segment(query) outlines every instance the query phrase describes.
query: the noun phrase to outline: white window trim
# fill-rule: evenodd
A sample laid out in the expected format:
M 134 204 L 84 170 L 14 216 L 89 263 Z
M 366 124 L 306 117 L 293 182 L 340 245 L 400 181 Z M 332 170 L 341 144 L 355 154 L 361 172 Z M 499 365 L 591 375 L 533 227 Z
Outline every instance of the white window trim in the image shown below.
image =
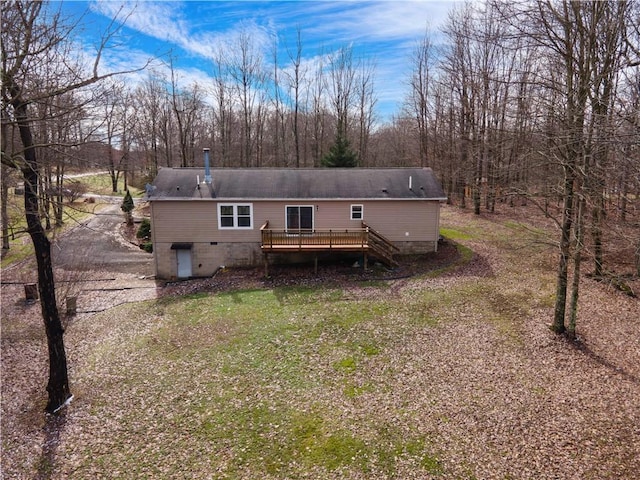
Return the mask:
M 350 219 L 353 220 L 364 220 L 364 206 L 361 204 L 352 204 L 350 207 Z M 354 213 L 353 208 L 354 207 L 360 207 L 360 218 L 354 218 L 353 213 Z
M 218 203 L 217 210 L 218 225 L 218 229 L 223 230 L 249 230 L 253 229 L 254 222 L 253 217 L 253 203 Z M 249 207 L 250 226 L 238 226 L 238 207 L 243 206 Z M 221 212 L 222 207 L 229 207 L 229 206 L 233 207 L 233 226 L 223 226 L 221 221 L 222 217 Z
M 311 208 L 312 214 L 312 227 L 311 231 L 315 231 L 315 205 L 289 204 L 291 205 L 285 205 L 284 214 L 284 223 L 286 232 L 292 231 L 296 233 L 300 231 L 299 229 L 289 229 L 288 224 L 287 211 L 289 207 L 307 207 Z

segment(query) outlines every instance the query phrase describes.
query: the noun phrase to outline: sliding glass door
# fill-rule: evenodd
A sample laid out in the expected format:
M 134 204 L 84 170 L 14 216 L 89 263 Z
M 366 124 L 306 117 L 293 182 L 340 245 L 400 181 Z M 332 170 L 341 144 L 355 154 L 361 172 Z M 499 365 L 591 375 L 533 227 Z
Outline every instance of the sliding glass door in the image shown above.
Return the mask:
M 297 233 L 301 231 L 313 232 L 313 206 L 286 206 L 286 225 L 287 231 L 291 231 Z

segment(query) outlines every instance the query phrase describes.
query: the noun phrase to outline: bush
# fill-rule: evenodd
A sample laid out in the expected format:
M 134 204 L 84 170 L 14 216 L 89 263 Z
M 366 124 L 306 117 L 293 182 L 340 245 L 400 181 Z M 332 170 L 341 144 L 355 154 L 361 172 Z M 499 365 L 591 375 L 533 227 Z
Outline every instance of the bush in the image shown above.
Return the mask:
M 151 228 L 149 219 L 145 218 L 141 222 L 136 234 L 136 238 L 141 239 L 147 240 L 150 239 L 151 232 L 150 228 Z
M 153 246 L 152 242 L 148 241 L 147 242 L 143 242 L 140 246 L 141 249 L 148 253 L 152 253 L 153 251 Z
M 72 203 L 87 193 L 88 187 L 84 184 L 80 182 L 76 181 L 71 181 L 73 182 L 68 183 L 66 188 L 63 190 L 63 194 L 68 201 L 68 202 Z
M 133 199 L 128 189 L 127 189 L 121 205 L 121 210 L 127 214 L 134 210 L 134 206 L 135 207 Z
M 124 212 L 127 225 L 132 226 L 133 224 L 133 217 L 132 212 L 135 207 L 133 199 L 128 189 L 127 189 L 121 205 L 121 210 Z

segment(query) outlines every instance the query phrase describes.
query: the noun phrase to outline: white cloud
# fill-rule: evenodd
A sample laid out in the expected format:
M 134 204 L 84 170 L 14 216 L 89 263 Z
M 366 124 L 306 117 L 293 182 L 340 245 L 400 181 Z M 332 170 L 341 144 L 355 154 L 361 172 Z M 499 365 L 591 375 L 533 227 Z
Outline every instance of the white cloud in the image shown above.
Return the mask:
M 196 82 L 203 85 L 211 81 L 206 72 L 211 70 L 218 52 L 224 52 L 229 59 L 238 48 L 241 34 L 250 39 L 251 47 L 262 53 L 266 62 L 271 60 L 271 48 L 276 33 L 283 42 L 279 46 L 281 58 L 286 58 L 286 48 L 295 49 L 296 29 L 300 29 L 302 37 L 303 62 L 308 68 L 307 75 L 315 75 L 313 67 L 325 53 L 350 44 L 354 46 L 354 57 L 370 57 L 377 65 L 375 79 L 376 92 L 381 105 L 399 104 L 406 90 L 406 78 L 411 68 L 410 55 L 417 42 L 424 36 L 427 28 L 437 37 L 437 30 L 446 19 L 454 1 L 367 1 L 332 1 L 232 2 L 146 1 L 136 2 L 125 0 L 125 2 L 97 1 L 91 4 L 93 11 L 118 23 L 126 21 L 125 31 L 141 36 L 131 43 L 129 53 L 123 52 L 109 57 L 109 63 L 122 67 L 134 60 L 139 61 L 147 55 L 165 56 L 170 50 L 180 60 L 175 66 L 182 83 L 186 85 Z M 155 52 L 142 50 L 156 48 Z
M 251 21 L 240 21 L 226 30 L 195 28 L 202 22 L 200 18 L 186 17 L 187 5 L 183 2 L 127 2 L 123 3 L 108 1 L 99 1 L 92 4 L 93 11 L 119 22 L 126 22 L 127 27 L 145 35 L 179 48 L 191 55 L 199 56 L 212 60 L 221 49 L 228 49 L 230 45 L 237 45 L 238 35 L 244 34 L 251 38 L 253 43 L 263 49 L 269 45 L 270 34 L 266 28 L 262 27 Z
M 451 6 L 452 2 L 420 1 L 393 1 L 367 2 L 355 2 L 331 23 L 327 23 L 327 27 L 335 32 L 342 32 L 346 35 L 369 38 L 380 40 L 400 40 L 417 36 L 423 35 L 427 27 L 436 28 L 444 21 Z

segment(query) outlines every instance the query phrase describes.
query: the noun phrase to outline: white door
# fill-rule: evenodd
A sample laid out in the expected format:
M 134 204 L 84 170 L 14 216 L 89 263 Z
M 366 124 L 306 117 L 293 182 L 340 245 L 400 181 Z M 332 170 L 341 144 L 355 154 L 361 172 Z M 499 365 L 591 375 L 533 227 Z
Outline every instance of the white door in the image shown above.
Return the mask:
M 187 249 L 176 249 L 177 259 L 177 276 L 180 278 L 187 278 L 192 276 L 191 250 Z

